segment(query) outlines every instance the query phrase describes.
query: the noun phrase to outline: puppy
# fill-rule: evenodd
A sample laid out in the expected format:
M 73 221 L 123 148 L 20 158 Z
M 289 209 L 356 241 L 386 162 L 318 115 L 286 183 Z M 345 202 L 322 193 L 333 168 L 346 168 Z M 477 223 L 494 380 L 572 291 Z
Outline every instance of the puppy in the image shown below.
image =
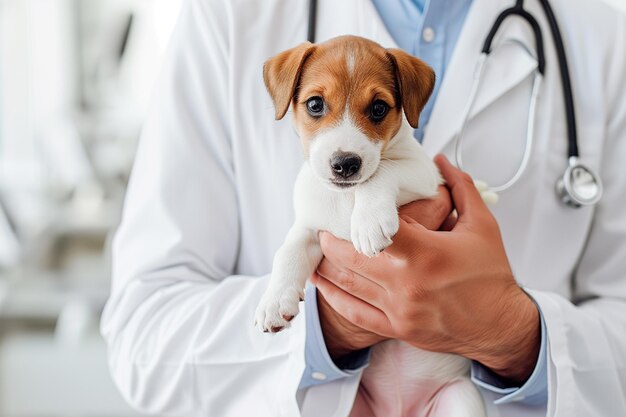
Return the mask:
M 291 104 L 294 128 L 301 140 L 306 160 L 297 178 L 294 192 L 295 222 L 274 258 L 272 276 L 256 312 L 256 324 L 264 332 L 277 332 L 285 329 L 298 313 L 306 281 L 322 259 L 318 231 L 325 230 L 340 238 L 351 241 L 357 251 L 371 257 L 388 247 L 399 227 L 398 206 L 420 199 L 434 197 L 442 180 L 436 167 L 413 136 L 413 129 L 417 127 L 420 113 L 433 90 L 435 79 L 433 71 L 420 60 L 397 49 L 385 49 L 372 41 L 352 36 L 343 36 L 318 44 L 305 43 L 272 57 L 264 64 L 264 81 L 274 103 L 276 120 L 283 118 Z M 364 373 L 352 416 L 485 416 L 482 400 L 477 390 L 468 378 L 469 360 L 457 356 L 423 351 L 397 341 L 389 341 L 375 346 L 370 365 Z

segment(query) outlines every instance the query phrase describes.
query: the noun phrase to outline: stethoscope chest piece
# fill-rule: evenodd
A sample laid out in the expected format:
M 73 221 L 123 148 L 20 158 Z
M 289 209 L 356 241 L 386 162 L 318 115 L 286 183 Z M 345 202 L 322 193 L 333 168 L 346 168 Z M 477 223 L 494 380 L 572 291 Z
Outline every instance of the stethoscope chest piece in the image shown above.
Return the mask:
M 556 187 L 557 194 L 561 201 L 567 205 L 576 208 L 596 204 L 601 198 L 603 189 L 601 182 L 597 174 L 591 169 L 579 163 L 576 157 L 569 158 L 569 165 L 564 174 L 557 182 Z

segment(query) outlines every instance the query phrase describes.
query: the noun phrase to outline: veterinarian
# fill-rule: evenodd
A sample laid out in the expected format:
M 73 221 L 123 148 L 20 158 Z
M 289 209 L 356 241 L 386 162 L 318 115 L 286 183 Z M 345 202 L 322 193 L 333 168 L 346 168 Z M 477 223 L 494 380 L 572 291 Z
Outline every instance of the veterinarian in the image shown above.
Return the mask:
M 553 416 L 578 417 L 626 415 L 626 81 L 626 17 L 598 0 L 551 0 L 566 48 L 576 112 L 580 161 L 596 172 L 604 187 L 599 203 L 574 209 L 555 196 L 555 184 L 567 167 L 568 143 L 562 84 L 553 39 L 539 1 L 525 0 L 525 9 L 535 17 L 544 34 L 546 69 L 536 105 L 533 145 L 524 175 L 489 209 L 483 204 L 469 179 L 441 156 L 436 159 L 448 183 L 438 199 L 418 202 L 403 208 L 400 229 L 386 255 L 370 259 L 355 254 L 350 244 L 323 232 L 321 239 L 325 257 L 289 330 L 275 335 L 261 334 L 253 325 L 254 310 L 269 278 L 272 258 L 293 221 L 291 192 L 302 159 L 301 147 L 287 117 L 278 123 L 261 77 L 265 59 L 306 39 L 309 9 L 306 1 L 187 0 L 184 7 L 143 133 L 129 187 L 123 218 L 114 243 L 112 293 L 102 319 L 102 332 L 108 341 L 112 374 L 124 397 L 139 410 L 160 415 L 239 417 L 244 416 L 348 416 L 367 360 L 368 347 L 390 336 L 429 350 L 459 353 L 473 360 L 472 377 L 481 390 L 489 416 Z M 480 51 L 496 16 L 515 1 L 320 0 L 317 12 L 316 39 L 320 41 L 344 34 L 360 35 L 388 47 L 399 47 L 426 60 L 438 75 L 435 91 L 422 115 L 417 137 L 431 156 L 442 152 L 453 162 L 456 138 L 463 129 L 463 167 L 474 177 L 496 185 L 513 176 L 523 160 L 533 80 L 538 65 L 534 33 L 522 19 L 508 18 L 493 41 L 495 45 L 467 120 L 464 116 Z M 447 218 L 452 206 L 458 211 L 458 220 Z

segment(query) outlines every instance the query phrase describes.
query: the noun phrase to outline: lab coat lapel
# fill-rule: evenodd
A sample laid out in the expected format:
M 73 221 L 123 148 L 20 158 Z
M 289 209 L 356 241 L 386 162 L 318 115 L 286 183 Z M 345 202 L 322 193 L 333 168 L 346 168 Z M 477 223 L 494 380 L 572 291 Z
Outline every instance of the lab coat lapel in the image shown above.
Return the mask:
M 512 3 L 508 1 L 490 0 L 475 0 L 470 9 L 439 91 L 429 123 L 426 127 L 423 145 L 427 152 L 432 155 L 442 151 L 460 130 L 472 86 L 477 61 L 485 39 L 498 14 Z M 536 60 L 523 50 L 525 46 L 534 55 L 535 47 L 532 32 L 524 21 L 518 18 L 509 18 L 500 29 L 493 44 L 498 46 L 503 39 L 507 40 L 506 44 L 494 50 L 486 65 L 476 100 L 470 113 L 470 120 L 486 109 L 501 96 L 528 77 L 536 67 Z
M 374 5 L 371 0 L 350 0 L 336 1 L 327 0 L 318 2 L 317 35 L 317 42 L 321 42 L 337 36 L 346 35 L 358 35 L 372 40 L 387 48 L 397 48 L 397 45 L 387 30 Z

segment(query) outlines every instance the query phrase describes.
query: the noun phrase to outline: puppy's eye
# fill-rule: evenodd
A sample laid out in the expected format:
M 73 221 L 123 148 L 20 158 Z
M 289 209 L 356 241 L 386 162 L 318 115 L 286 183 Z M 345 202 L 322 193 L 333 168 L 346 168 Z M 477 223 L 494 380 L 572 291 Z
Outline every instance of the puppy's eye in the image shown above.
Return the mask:
M 324 102 L 322 98 L 318 96 L 309 98 L 306 102 L 306 107 L 309 114 L 314 117 L 318 117 L 322 116 L 325 108 Z
M 389 109 L 389 107 L 384 101 L 380 100 L 375 100 L 372 104 L 370 111 L 370 116 L 373 121 L 381 121 L 386 115 Z

